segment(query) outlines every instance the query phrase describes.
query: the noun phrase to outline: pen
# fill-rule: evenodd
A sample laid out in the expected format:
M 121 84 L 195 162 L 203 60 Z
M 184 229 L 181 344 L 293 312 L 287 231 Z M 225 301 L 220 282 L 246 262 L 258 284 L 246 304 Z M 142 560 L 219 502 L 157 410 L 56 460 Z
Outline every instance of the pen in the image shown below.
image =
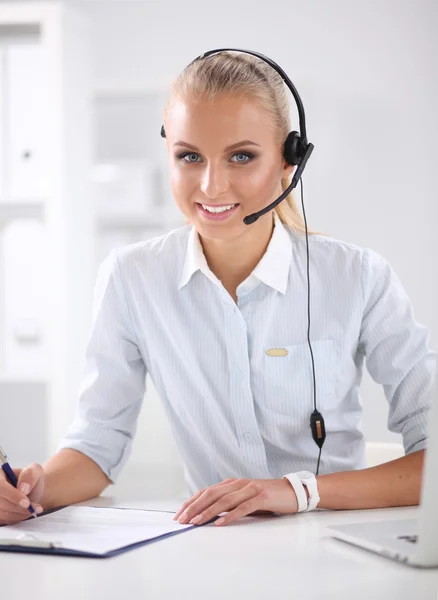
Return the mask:
M 18 484 L 18 480 L 12 469 L 7 461 L 7 456 L 3 449 L 0 446 L 0 460 L 1 466 L 9 482 L 17 489 Z M 31 503 L 28 508 L 29 512 L 31 513 L 34 518 L 38 517 Z

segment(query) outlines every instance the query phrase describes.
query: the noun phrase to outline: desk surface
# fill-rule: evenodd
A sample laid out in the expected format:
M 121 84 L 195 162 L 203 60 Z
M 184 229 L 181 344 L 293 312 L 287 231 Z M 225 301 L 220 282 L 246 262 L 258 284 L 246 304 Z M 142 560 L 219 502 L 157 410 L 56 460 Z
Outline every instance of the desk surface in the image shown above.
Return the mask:
M 426 570 L 409 567 L 333 539 L 325 531 L 326 527 L 338 524 L 417 517 L 418 507 L 356 511 L 316 511 L 306 514 L 276 517 L 248 517 L 235 524 L 219 528 L 211 524 L 165 539 L 108 559 L 90 559 L 71 557 L 0 553 L 0 597 L 5 600 L 28 598 L 35 600 L 134 600 L 138 599 L 189 600 L 266 600 L 320 600 L 370 600 L 438 600 L 438 569 Z M 103 496 L 83 504 L 103 506 L 119 506 L 177 510 L 182 502 L 181 494 L 159 498 L 143 491 L 140 499 L 138 489 L 131 496 L 119 484 L 105 491 Z

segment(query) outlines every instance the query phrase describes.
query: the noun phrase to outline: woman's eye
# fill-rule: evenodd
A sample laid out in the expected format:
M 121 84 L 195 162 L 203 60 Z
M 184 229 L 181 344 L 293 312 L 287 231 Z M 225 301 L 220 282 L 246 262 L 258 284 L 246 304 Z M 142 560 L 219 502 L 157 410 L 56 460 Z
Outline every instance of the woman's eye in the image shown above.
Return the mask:
M 241 163 L 245 163 L 250 161 L 253 157 L 253 155 L 249 153 L 241 152 L 234 154 L 233 157 L 237 157 L 239 159 L 233 162 Z
M 177 157 L 181 159 L 185 162 L 191 163 L 193 162 L 197 162 L 197 160 L 195 159 L 199 158 L 198 154 L 193 152 L 189 153 L 187 152 L 182 154 Z M 188 159 L 190 160 L 185 160 Z

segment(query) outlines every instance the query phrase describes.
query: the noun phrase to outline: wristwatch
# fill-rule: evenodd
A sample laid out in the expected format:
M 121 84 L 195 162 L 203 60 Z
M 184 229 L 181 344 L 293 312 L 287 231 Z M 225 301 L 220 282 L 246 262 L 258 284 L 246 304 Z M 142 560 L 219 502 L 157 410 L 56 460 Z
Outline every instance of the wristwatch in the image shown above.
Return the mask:
M 309 495 L 308 505 L 305 511 L 310 511 L 316 508 L 320 500 L 319 494 L 318 493 L 317 482 L 316 478 L 312 472 L 306 471 L 300 471 L 295 473 L 303 485 L 308 489 Z
M 283 476 L 283 479 L 287 479 L 291 485 L 295 493 L 297 502 L 297 513 L 302 512 L 307 510 L 308 505 L 307 496 L 302 483 L 300 479 L 296 473 L 290 473 Z

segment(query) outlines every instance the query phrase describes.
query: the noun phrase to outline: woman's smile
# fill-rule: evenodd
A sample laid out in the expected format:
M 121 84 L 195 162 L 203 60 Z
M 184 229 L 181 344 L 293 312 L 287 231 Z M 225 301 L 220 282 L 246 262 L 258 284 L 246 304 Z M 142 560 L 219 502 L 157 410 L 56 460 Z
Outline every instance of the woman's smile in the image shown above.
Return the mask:
M 199 212 L 202 217 L 211 221 L 223 221 L 229 219 L 231 215 L 235 214 L 240 206 L 238 203 L 234 204 L 211 205 L 205 204 L 196 203 Z

